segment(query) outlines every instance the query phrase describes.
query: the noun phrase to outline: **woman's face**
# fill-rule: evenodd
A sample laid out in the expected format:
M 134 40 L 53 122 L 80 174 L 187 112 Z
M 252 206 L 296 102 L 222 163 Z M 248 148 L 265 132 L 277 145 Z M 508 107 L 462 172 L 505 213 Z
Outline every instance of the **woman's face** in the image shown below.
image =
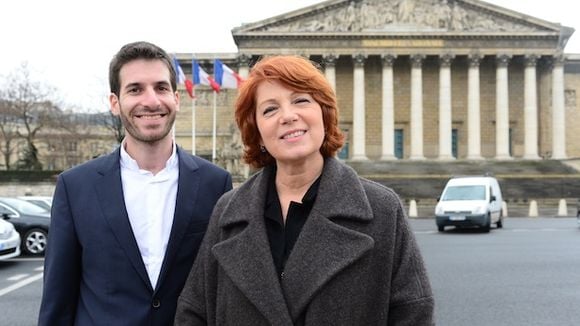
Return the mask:
M 320 151 L 325 135 L 321 106 L 307 93 L 298 93 L 287 88 L 279 82 L 271 81 L 265 81 L 258 85 L 256 96 L 256 120 L 261 139 L 261 143 L 274 158 L 278 164 L 303 164 L 313 160 L 320 159 L 321 155 Z

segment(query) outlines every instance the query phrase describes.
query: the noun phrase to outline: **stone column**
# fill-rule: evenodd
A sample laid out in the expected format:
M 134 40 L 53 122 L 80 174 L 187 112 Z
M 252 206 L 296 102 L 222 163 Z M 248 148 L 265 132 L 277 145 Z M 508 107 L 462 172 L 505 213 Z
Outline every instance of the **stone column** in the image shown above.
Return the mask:
M 563 54 L 560 54 L 553 57 L 552 80 L 552 159 L 566 159 L 566 146 L 565 103 L 564 72 L 564 68 L 565 58 Z
M 439 83 L 439 160 L 450 160 L 454 159 L 452 152 L 452 107 L 451 68 L 451 64 L 454 56 L 450 54 L 444 54 L 439 59 L 440 66 Z
M 382 70 L 382 151 L 381 160 L 392 160 L 396 159 L 394 152 L 394 89 L 393 68 L 394 60 L 396 59 L 396 55 L 387 54 L 389 55 L 381 55 L 383 65 Z
M 335 67 L 337 58 L 338 57 L 332 54 L 327 55 L 323 56 L 323 61 L 325 65 L 325 76 L 328 81 L 332 87 L 332 88 L 336 93 L 336 78 Z
M 249 56 L 245 54 L 240 54 L 238 57 L 238 73 L 241 77 L 245 79 L 248 76 L 249 72 L 250 56 Z
M 423 155 L 423 109 L 422 86 L 422 64 L 425 57 L 424 55 L 417 54 L 410 57 L 411 61 L 411 119 L 410 123 L 411 139 L 411 151 L 409 159 L 414 160 L 422 160 L 426 158 Z
M 496 154 L 495 158 L 501 160 L 511 159 L 509 151 L 509 93 L 508 66 L 511 56 L 503 54 L 496 56 Z
M 538 118 L 537 95 L 536 67 L 538 56 L 534 55 L 526 55 L 525 58 L 524 85 L 524 130 L 525 134 L 524 141 L 524 159 L 530 159 L 535 160 L 539 159 L 538 150 Z
M 248 78 L 250 67 L 249 68 L 250 63 L 251 57 L 252 56 L 241 53 L 238 57 L 238 74 L 244 79 Z M 247 164 L 242 162 L 244 161 L 240 159 L 240 163 L 238 163 L 242 166 L 240 167 L 241 173 L 246 180 L 249 177 L 250 173 L 250 166 Z
M 353 56 L 354 63 L 353 82 L 353 130 L 353 151 L 352 160 L 369 160 L 366 156 L 366 131 L 365 124 L 366 126 L 365 101 L 365 82 L 364 63 L 366 59 L 365 55 L 359 54 Z
M 478 54 L 469 55 L 468 84 L 468 122 L 467 120 L 468 138 L 467 159 L 476 160 L 482 159 L 481 154 L 480 108 L 480 85 L 479 66 L 483 57 Z

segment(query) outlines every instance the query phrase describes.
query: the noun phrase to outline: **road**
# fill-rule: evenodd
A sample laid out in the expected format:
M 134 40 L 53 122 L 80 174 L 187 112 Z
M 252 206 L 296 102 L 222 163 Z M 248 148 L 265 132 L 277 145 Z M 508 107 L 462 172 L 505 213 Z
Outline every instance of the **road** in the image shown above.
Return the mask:
M 580 318 L 580 284 L 578 276 L 580 272 L 580 231 L 575 218 L 510 218 L 505 220 L 503 229 L 492 229 L 490 233 L 482 233 L 475 230 L 459 231 L 449 227 L 445 233 L 438 233 L 433 219 L 412 219 L 411 224 L 423 253 L 435 295 L 437 325 L 454 326 L 577 325 Z M 0 325 L 21 326 L 36 325 L 42 287 L 42 259 L 26 257 L 14 259 L 8 262 L 0 262 Z
M 580 318 L 580 282 L 578 277 L 580 269 L 580 231 L 574 218 L 507 218 L 502 229 L 493 229 L 487 234 L 472 230 L 458 231 L 452 228 L 443 233 L 436 232 L 434 220 L 413 220 L 412 225 L 425 259 L 435 295 L 437 325 L 451 326 L 550 325 L 578 325 Z

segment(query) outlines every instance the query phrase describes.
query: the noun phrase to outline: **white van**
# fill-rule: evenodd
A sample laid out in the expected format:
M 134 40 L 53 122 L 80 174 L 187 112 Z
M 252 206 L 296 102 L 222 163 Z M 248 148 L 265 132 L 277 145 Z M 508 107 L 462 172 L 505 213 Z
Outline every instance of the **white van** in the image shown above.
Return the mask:
M 491 224 L 496 224 L 498 228 L 502 228 L 503 224 L 502 207 L 503 200 L 501 190 L 498 181 L 493 177 L 483 176 L 454 177 L 448 181 L 439 199 L 435 209 L 436 223 L 439 231 L 443 233 L 445 226 L 467 227 L 476 226 L 481 227 L 484 232 L 489 232 Z

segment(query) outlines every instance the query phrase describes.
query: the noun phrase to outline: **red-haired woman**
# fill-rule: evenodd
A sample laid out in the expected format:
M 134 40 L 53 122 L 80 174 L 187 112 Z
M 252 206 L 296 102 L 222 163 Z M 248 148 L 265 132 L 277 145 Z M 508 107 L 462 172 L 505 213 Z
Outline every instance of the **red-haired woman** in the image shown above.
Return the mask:
M 354 170 L 337 160 L 335 154 L 344 141 L 338 126 L 338 110 L 334 92 L 322 73 L 309 60 L 296 56 L 275 56 L 263 59 L 254 66 L 248 78 L 241 86 L 236 104 L 235 114 L 245 147 L 244 158 L 246 162 L 261 170 L 236 189 L 223 196 L 215 207 L 205 239 L 178 303 L 175 325 L 432 325 L 434 303 L 431 289 L 422 258 L 398 196 L 389 188 L 358 176 Z

